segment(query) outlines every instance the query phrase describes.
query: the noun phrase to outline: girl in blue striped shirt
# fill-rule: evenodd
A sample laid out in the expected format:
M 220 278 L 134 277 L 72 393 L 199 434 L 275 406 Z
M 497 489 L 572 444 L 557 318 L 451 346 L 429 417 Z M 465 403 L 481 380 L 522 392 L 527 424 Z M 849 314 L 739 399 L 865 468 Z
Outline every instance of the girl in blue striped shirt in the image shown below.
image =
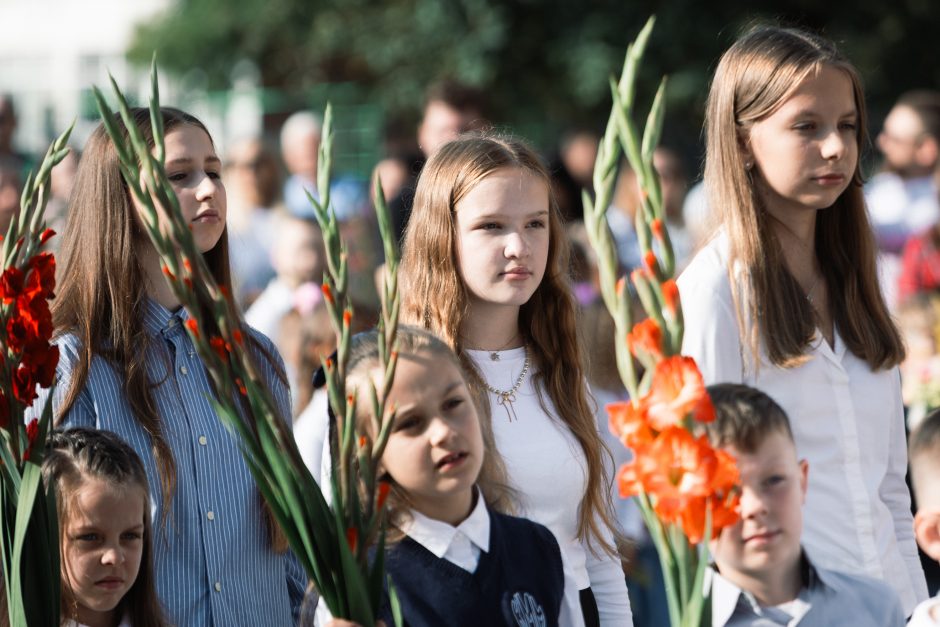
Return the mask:
M 60 425 L 108 429 L 123 438 L 142 458 L 150 486 L 150 502 L 154 523 L 154 563 L 158 593 L 173 623 L 187 626 L 254 625 L 293 626 L 307 582 L 301 567 L 289 552 L 258 492 L 240 452 L 238 442 L 217 417 L 210 402 L 215 392 L 184 326 L 188 316 L 162 276 L 160 259 L 144 229 L 136 206 L 120 171 L 116 150 L 101 125 L 87 143 L 76 177 L 59 264 L 61 272 L 52 311 L 61 354 L 55 403 L 56 417 Z M 212 274 L 220 286 L 231 291 L 226 228 L 226 199 L 219 158 L 204 124 L 180 110 L 163 108 L 167 175 Z M 285 419 L 290 416 L 289 397 L 282 364 L 271 342 L 256 331 L 248 334 L 259 371 Z M 134 111 L 134 122 L 151 146 L 149 112 L 142 108 Z

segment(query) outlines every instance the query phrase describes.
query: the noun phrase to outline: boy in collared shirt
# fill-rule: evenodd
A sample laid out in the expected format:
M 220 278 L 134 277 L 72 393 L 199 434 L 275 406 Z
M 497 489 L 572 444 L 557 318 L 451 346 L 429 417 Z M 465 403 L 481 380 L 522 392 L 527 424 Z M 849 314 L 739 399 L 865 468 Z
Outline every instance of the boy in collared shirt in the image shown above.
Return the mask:
M 940 561 L 940 410 L 935 410 L 925 418 L 911 435 L 909 456 L 913 486 L 918 509 L 914 519 L 914 530 L 917 541 L 923 551 L 932 559 Z M 940 627 L 940 594 L 920 604 L 915 610 L 908 627 Z
M 802 528 L 802 506 L 807 489 L 808 463 L 798 459 L 789 420 L 781 407 L 763 392 L 741 384 L 720 384 L 708 387 L 715 409 L 716 419 L 706 427 L 712 444 L 727 450 L 737 457 L 741 480 L 740 521 L 732 527 L 725 528 L 710 546 L 715 568 L 711 572 L 712 627 L 735 627 L 745 625 L 805 627 L 843 625 L 855 627 L 899 627 L 905 624 L 898 595 L 883 582 L 857 575 L 826 570 L 815 566 L 800 544 Z M 842 512 L 832 512 L 833 516 L 846 515 Z

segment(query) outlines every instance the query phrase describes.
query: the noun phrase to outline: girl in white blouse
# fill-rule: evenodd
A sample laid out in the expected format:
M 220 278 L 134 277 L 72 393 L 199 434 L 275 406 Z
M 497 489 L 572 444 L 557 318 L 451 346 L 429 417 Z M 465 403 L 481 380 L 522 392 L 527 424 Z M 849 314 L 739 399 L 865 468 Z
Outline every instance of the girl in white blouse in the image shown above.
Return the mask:
M 413 211 L 405 233 L 401 269 L 402 321 L 428 328 L 447 342 L 462 360 L 476 394 L 485 398 L 483 422 L 488 452 L 498 452 L 517 496 L 516 513 L 549 527 L 561 547 L 565 575 L 565 595 L 560 624 L 628 626 L 632 621 L 623 572 L 614 547 L 614 530 L 604 466 L 605 451 L 589 404 L 576 335 L 574 303 L 567 283 L 567 244 L 557 208 L 551 196 L 548 173 L 536 154 L 521 142 L 493 137 L 465 137 L 446 144 L 428 160 L 418 182 Z
M 877 281 L 874 241 L 862 195 L 858 150 L 866 141 L 864 100 L 857 71 L 828 41 L 798 30 L 760 26 L 745 34 L 722 56 L 712 84 L 706 111 L 707 145 L 705 180 L 711 206 L 721 214 L 721 228 L 717 236 L 698 254 L 679 279 L 686 328 L 682 352 L 695 358 L 707 382 L 745 382 L 770 394 L 791 416 L 797 448 L 813 470 L 805 505 L 804 544 L 815 562 L 826 568 L 864 573 L 884 580 L 896 588 L 908 613 L 927 592 L 913 537 L 909 492 L 905 482 L 906 450 L 898 367 L 905 354 L 900 336 L 889 315 Z

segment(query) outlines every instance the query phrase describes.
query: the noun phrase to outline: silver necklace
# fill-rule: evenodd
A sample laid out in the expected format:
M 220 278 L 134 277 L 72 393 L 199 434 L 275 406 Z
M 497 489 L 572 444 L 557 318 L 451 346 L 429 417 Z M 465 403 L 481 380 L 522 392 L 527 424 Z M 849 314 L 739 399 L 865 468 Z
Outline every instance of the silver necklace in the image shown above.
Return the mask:
M 516 394 L 525 378 L 530 364 L 528 354 L 526 350 L 523 368 L 511 389 L 507 390 L 500 390 L 490 386 L 488 382 L 484 381 L 486 388 L 497 397 L 497 403 L 501 405 L 506 409 L 509 422 L 514 421 L 517 417 L 512 404 L 516 401 Z
M 518 336 L 518 331 L 502 347 L 496 350 L 489 351 L 489 356 L 492 361 L 500 361 L 500 352 L 504 351 Z

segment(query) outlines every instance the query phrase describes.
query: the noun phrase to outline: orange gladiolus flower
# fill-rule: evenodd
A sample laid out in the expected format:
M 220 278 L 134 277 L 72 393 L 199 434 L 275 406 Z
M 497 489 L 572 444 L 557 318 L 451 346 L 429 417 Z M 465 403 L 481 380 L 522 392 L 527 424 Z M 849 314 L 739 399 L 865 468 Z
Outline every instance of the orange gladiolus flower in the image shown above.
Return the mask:
M 707 394 L 702 376 L 692 358 L 684 356 L 673 356 L 659 362 L 654 372 L 650 392 L 645 400 L 647 405 L 647 413 L 651 426 L 659 432 L 672 425 L 680 425 L 691 412 L 699 422 L 709 422 L 714 419 L 714 410 Z
M 643 490 L 643 485 L 637 475 L 637 469 L 636 460 L 625 464 L 620 468 L 617 478 L 619 493 L 622 498 L 626 498 L 640 494 Z
M 651 272 L 655 272 L 658 266 L 657 263 L 657 259 L 655 255 L 652 251 L 648 251 L 644 256 L 644 263 L 646 267 Z
M 188 319 L 185 323 L 191 332 L 193 336 L 197 339 L 199 338 L 199 332 L 198 323 L 196 319 Z
M 391 484 L 387 482 L 383 481 L 379 483 L 377 490 L 377 509 L 381 510 L 384 505 L 389 493 L 391 488 Z
M 652 232 L 657 239 L 662 240 L 663 238 L 663 223 L 661 219 L 657 218 L 650 223 Z
M 630 351 L 639 358 L 640 356 L 639 351 L 643 351 L 657 360 L 661 360 L 664 356 L 662 352 L 662 331 L 653 318 L 647 318 L 634 326 L 631 332 L 628 333 L 626 340 Z
M 609 415 L 609 430 L 619 438 L 626 447 L 633 449 L 652 442 L 654 435 L 647 420 L 641 401 L 635 404 L 631 401 L 610 403 L 605 407 Z
M 670 317 L 674 319 L 677 313 L 679 305 L 679 293 L 677 285 L 674 279 L 669 279 L 662 283 L 661 287 L 664 299 L 665 308 Z
M 708 496 L 712 491 L 712 482 L 717 462 L 714 452 L 704 437 L 696 439 L 685 428 L 670 426 L 661 432 L 637 457 L 638 474 L 647 492 L 656 496 L 658 510 L 662 508 L 667 518 L 674 518 L 676 510 L 681 509 L 684 500 L 691 497 Z

